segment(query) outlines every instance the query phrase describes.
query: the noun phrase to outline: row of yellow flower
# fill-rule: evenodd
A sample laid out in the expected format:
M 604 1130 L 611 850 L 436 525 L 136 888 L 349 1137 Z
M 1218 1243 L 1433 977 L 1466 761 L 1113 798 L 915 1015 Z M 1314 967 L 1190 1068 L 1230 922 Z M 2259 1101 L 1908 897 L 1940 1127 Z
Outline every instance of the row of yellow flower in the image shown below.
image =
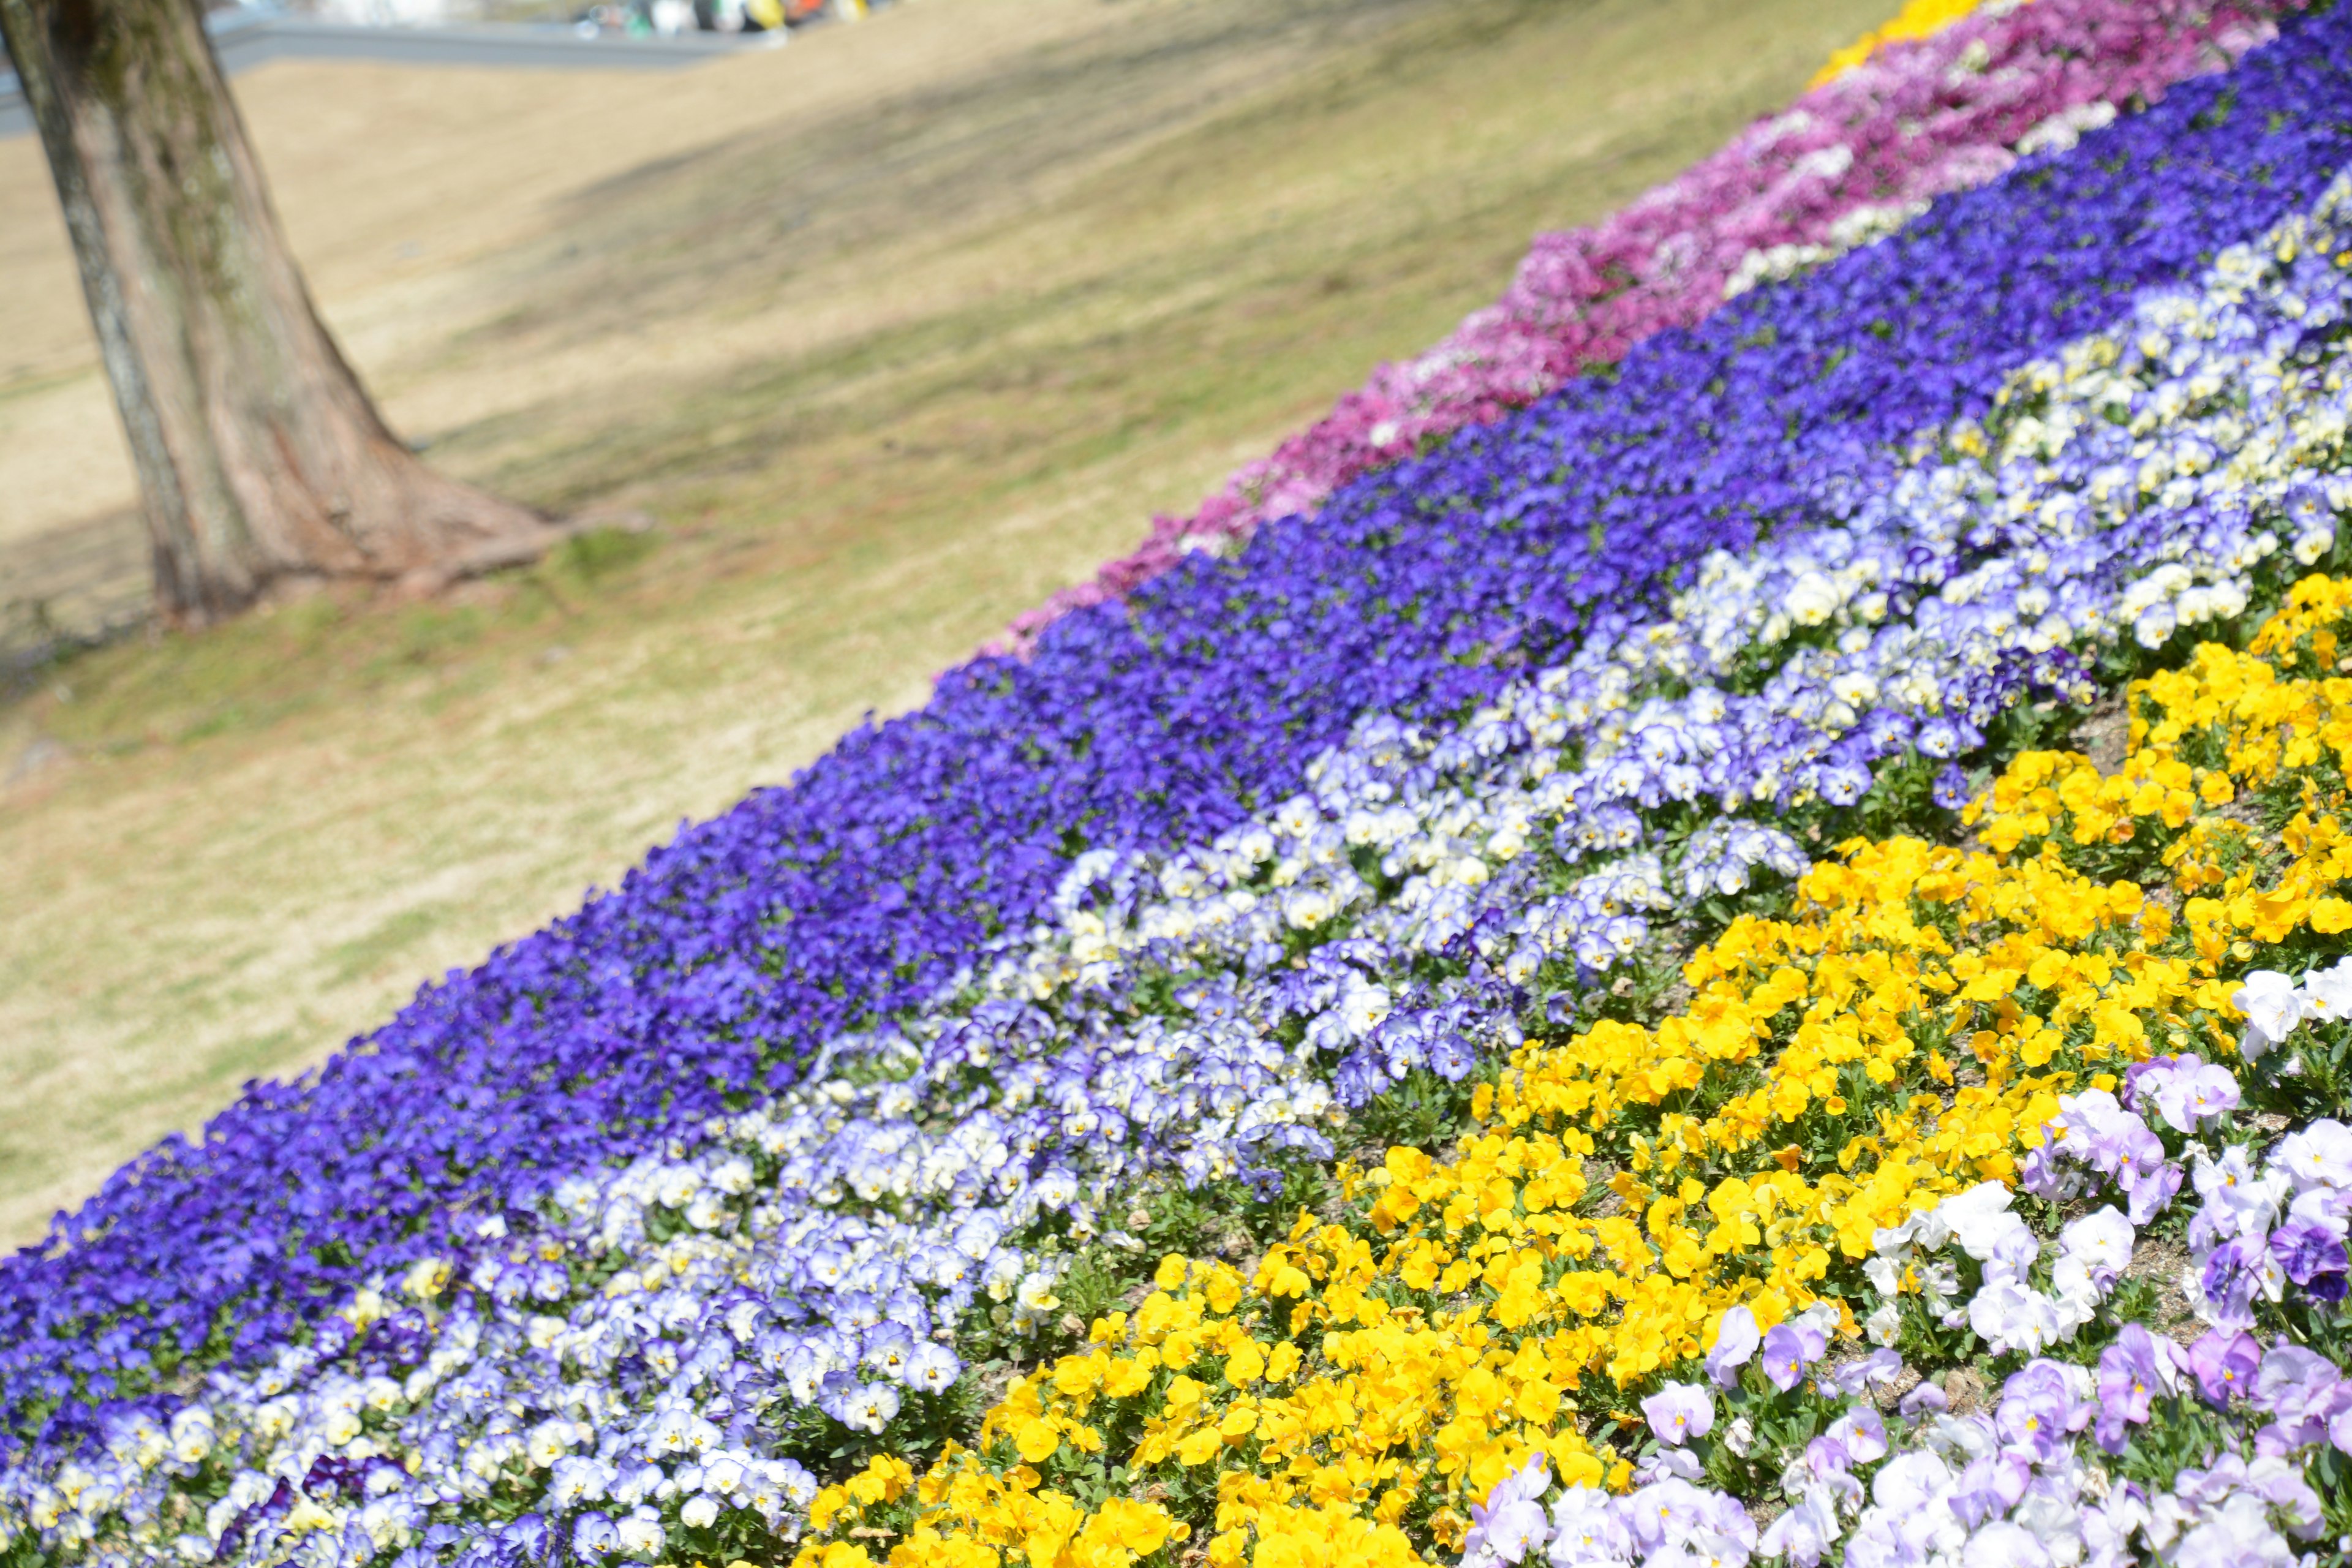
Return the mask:
M 924 1474 L 890 1458 L 819 1497 L 796 1568 L 866 1568 L 883 1541 L 891 1568 L 1118 1568 L 1191 1537 L 1179 1508 L 1208 1521 L 1211 1566 L 1420 1563 L 1414 1537 L 1458 1545 L 1465 1506 L 1539 1450 L 1564 1480 L 1622 1485 L 1629 1467 L 1608 1442 L 1635 1386 L 1703 1351 L 1725 1309 L 1744 1302 L 1766 1327 L 1819 1299 L 1837 1304 L 1874 1233 L 1979 1179 L 2007 1177 L 2068 1088 L 2161 1050 L 2231 1048 L 2231 979 L 2262 943 L 2352 922 L 2332 888 L 2352 872 L 2342 759 L 2352 755 L 2352 681 L 2334 676 L 2337 629 L 2352 613 L 2352 584 L 2311 579 L 2244 654 L 2216 646 L 2132 689 L 2132 753 L 2113 776 L 2072 754 L 2021 756 L 1969 816 L 1985 848 L 1854 840 L 1804 879 L 1790 919 L 1741 918 L 1687 963 L 1688 1005 L 1655 1027 L 1606 1022 L 1563 1043 L 1529 1045 L 1473 1107 L 1481 1125 L 1447 1161 L 1400 1147 L 1375 1169 L 1342 1171 L 1360 1218 L 1299 1221 L 1246 1277 L 1220 1262 L 1166 1258 L 1147 1300 L 1093 1324 L 1089 1347 L 1019 1380 L 983 1423 L 981 1452 L 952 1447 Z M 2151 890 L 2084 869 L 2129 844 L 2169 869 L 2172 886 Z M 2261 835 L 2241 790 L 2301 791 L 2283 834 Z M 1072 1483 L 1093 1464 L 1097 1493 L 1126 1492 L 1088 1508 Z

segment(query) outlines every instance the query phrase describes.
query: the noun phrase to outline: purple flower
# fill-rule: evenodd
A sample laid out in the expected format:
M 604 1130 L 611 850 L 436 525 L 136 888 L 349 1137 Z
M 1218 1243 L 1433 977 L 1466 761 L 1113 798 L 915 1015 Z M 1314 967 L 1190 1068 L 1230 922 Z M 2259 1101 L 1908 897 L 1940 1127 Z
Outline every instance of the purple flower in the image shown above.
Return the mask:
M 1702 1489 L 1681 1479 L 1672 1479 L 1643 1486 L 1622 1500 L 1635 1542 L 1653 1559 L 1671 1549 L 1694 1546 L 1721 1551 L 1723 1555 L 1742 1558 L 1755 1546 L 1756 1532 L 1751 1520 L 1738 1501 L 1720 1493 Z
M 2109 1454 L 2120 1453 L 2126 1445 L 2128 1426 L 2146 1423 L 2150 1418 L 2152 1401 L 2159 1390 L 2169 1392 L 2172 1383 L 2171 1342 L 2158 1342 L 2143 1325 L 2127 1322 L 2116 1342 L 2102 1352 L 2097 1367 L 2096 1386 L 2099 1407 L 2095 1428 L 2098 1442 Z
M 2235 1237 L 2213 1247 L 2197 1281 L 2204 1296 L 2202 1314 L 2219 1329 L 2236 1331 L 2251 1327 L 2253 1321 L 2252 1303 L 2269 1261 L 2263 1237 Z
M 1827 1488 L 1809 1487 L 1801 1500 L 1776 1518 L 1759 1542 L 1759 1554 L 1769 1557 L 1784 1556 L 1798 1568 L 1815 1568 L 1839 1539 L 1841 1527 L 1836 1505 Z
M 2088 1090 L 2066 1098 L 2061 1114 L 2049 1124 L 2054 1137 L 2032 1152 L 2028 1163 L 2029 1190 L 2054 1201 L 2072 1193 L 2062 1174 L 2050 1163 L 2060 1151 L 2117 1180 L 2126 1193 L 2130 1225 L 2143 1226 L 2168 1204 L 2183 1182 L 2180 1169 L 2168 1162 L 2162 1142 L 2136 1112 L 2126 1109 L 2106 1090 Z M 2175 1058 L 2166 1058 L 2128 1068 L 2126 1095 L 2129 1097 L 2151 1068 L 2169 1072 Z
M 819 1404 L 825 1413 L 837 1421 L 855 1429 L 878 1435 L 900 1408 L 900 1397 L 891 1385 L 857 1383 L 844 1373 L 828 1373 Z
M 2347 1388 L 2337 1367 L 2327 1358 L 2299 1345 L 2279 1344 L 2263 1356 L 2252 1398 L 2254 1406 L 2273 1416 L 2281 1447 L 2293 1448 L 2326 1439 L 2329 1421 L 2343 1408 L 2352 1407 L 2352 1388 Z
M 2127 1196 L 2126 1217 L 2134 1226 L 2145 1226 L 2163 1212 L 2181 1187 L 2185 1176 L 2180 1167 L 2163 1159 L 2161 1145 L 2151 1131 L 2147 1133 L 2147 1140 L 2156 1145 L 2151 1159 L 2137 1160 L 2125 1169 L 2122 1178 Z
M 2093 1090 L 2077 1097 L 2065 1115 L 2070 1146 L 2079 1147 L 2096 1169 L 2112 1174 L 2141 1154 L 2151 1135 L 2140 1115 L 2123 1108 L 2105 1091 Z M 2161 1143 L 2158 1142 L 2158 1157 L 2161 1159 Z M 2079 1142 L 2072 1134 L 2081 1133 Z
M 1969 1463 L 1956 1480 L 1950 1505 L 1954 1513 L 1972 1528 L 2006 1515 L 2023 1496 L 2035 1473 L 2030 1457 L 2007 1450 L 1979 1457 Z
M 1895 1350 L 1882 1347 L 1854 1361 L 1843 1363 L 1827 1375 L 1825 1384 L 1839 1394 L 1850 1397 L 1861 1393 L 1867 1387 L 1891 1383 L 1900 1376 L 1903 1369 L 1902 1358 Z
M 1885 1424 L 1876 1410 L 1866 1405 L 1859 1405 L 1850 1409 L 1832 1425 L 1827 1436 L 1836 1441 L 1853 1464 L 1873 1464 L 1886 1455 L 1889 1444 Z
M 2148 1092 L 2166 1121 L 2182 1132 L 2194 1134 L 2200 1121 L 2226 1113 L 2240 1104 L 2240 1093 L 2234 1076 L 2217 1064 L 2207 1064 L 2195 1055 L 2188 1055 L 2168 1071 L 2150 1074 L 2143 1082 L 2143 1092 Z
M 1807 1366 L 1826 1350 L 1825 1339 L 1818 1330 L 1789 1321 L 1775 1326 L 1761 1341 L 1761 1364 L 1766 1377 L 1777 1389 L 1787 1392 L 1803 1379 Z
M 2254 1392 L 2256 1375 L 2263 1358 L 2260 1345 L 2251 1335 L 2242 1331 L 2226 1335 L 2219 1329 L 2207 1331 L 2188 1348 L 2189 1368 L 2205 1399 L 2218 1408 L 2226 1407 L 2232 1396 L 2249 1396 Z
M 946 1346 L 927 1341 L 916 1346 L 908 1360 L 903 1378 L 908 1386 L 927 1392 L 939 1393 L 946 1390 L 961 1372 L 961 1363 Z
M 1948 811 L 1958 811 L 1967 805 L 1972 795 L 1966 773 L 1957 764 L 1948 763 L 1935 779 L 1931 793 L 1933 800 L 1937 806 Z
M 2201 1247 L 2209 1239 L 2237 1236 L 2260 1243 L 2277 1218 L 2279 1206 L 2289 1183 L 2281 1173 L 2258 1173 L 2247 1148 L 2232 1144 L 2216 1159 L 2199 1153 L 2194 1180 L 2203 1204 L 2189 1230 L 2191 1247 Z
M 2021 1190 L 2052 1204 L 2063 1204 L 2083 1190 L 2080 1174 L 2071 1170 L 2061 1157 L 2063 1143 L 2053 1136 L 2029 1151 L 2017 1170 L 2017 1186 Z
M 1633 1538 L 1645 1553 L 1654 1553 L 1668 1544 L 1679 1544 L 1705 1524 L 1711 1512 L 1709 1497 L 1699 1489 L 1682 1479 L 1669 1479 L 1647 1485 L 1628 1495 L 1623 1503 Z
M 1668 1479 L 1678 1479 L 1695 1483 L 1704 1479 L 1705 1468 L 1697 1454 L 1686 1447 L 1662 1447 L 1643 1457 L 1634 1466 L 1633 1480 L 1636 1487 L 1645 1486 Z
M 1642 1406 L 1655 1438 L 1664 1445 L 1678 1446 L 1691 1438 L 1704 1436 L 1712 1429 L 1715 1413 L 1712 1398 L 1702 1386 L 1670 1382 L 1657 1394 L 1643 1399 Z
M 2341 1300 L 2346 1293 L 2347 1258 L 2345 1242 L 2324 1226 L 2310 1220 L 2290 1219 L 2271 1235 L 2268 1245 L 2271 1254 L 2288 1279 L 2320 1300 Z
M 582 1515 L 575 1522 L 572 1534 L 572 1549 L 579 1556 L 593 1563 L 620 1548 L 619 1532 L 610 1519 L 604 1514 L 592 1512 Z
M 1624 1516 L 1625 1505 L 1599 1488 L 1579 1485 L 1567 1488 L 1552 1508 L 1550 1560 L 1556 1564 L 1618 1563 L 1632 1556 L 1635 1549 Z
M 1728 1389 L 1737 1385 L 1738 1370 L 1755 1355 L 1760 1338 L 1756 1320 L 1748 1308 L 1740 1304 L 1726 1310 L 1719 1323 L 1716 1343 L 1705 1358 L 1705 1371 L 1717 1387 Z
M 2029 1454 L 2036 1463 L 2044 1462 L 2063 1447 L 2069 1435 L 2082 1426 L 2087 1415 L 2075 1399 L 2067 1369 L 2049 1360 L 2037 1358 L 2007 1380 L 1995 1417 L 1995 1429 L 2005 1444 Z
M 2160 1077 L 2173 1070 L 2179 1058 L 2172 1055 L 2160 1055 L 2132 1063 L 2125 1068 L 2120 1104 L 2134 1114 L 2143 1114 L 2147 1108 L 2143 1101 L 2143 1085 L 2147 1084 L 2152 1076 Z M 2090 1094 L 2102 1091 L 2087 1091 L 2081 1099 L 2087 1099 Z
M 1525 1466 L 1496 1483 L 1483 1505 L 1472 1504 L 1473 1526 L 1465 1539 L 1463 1559 L 1465 1565 L 1499 1561 L 1515 1563 L 1543 1547 L 1551 1531 L 1541 1500 L 1551 1485 L 1546 1457 L 1539 1452 L 1532 1455 Z
M 1923 1380 L 1904 1395 L 1898 1405 L 1898 1412 L 1907 1419 L 1916 1418 L 1923 1414 L 1935 1414 L 1946 1411 L 1949 1406 L 1948 1397 L 1940 1384 Z

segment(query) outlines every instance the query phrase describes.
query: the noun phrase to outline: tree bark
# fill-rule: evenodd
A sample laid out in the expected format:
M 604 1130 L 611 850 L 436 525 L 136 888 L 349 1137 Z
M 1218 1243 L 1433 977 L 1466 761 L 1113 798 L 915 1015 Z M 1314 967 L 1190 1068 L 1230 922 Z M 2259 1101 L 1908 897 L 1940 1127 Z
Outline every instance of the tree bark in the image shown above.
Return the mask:
M 194 0 L 0 0 L 0 26 L 52 168 L 103 356 L 142 483 L 161 612 L 177 624 L 204 624 L 236 613 L 289 577 L 353 577 L 436 582 L 529 559 L 563 532 L 539 514 L 435 473 L 391 433 L 319 318 L 270 205 L 259 169 Z

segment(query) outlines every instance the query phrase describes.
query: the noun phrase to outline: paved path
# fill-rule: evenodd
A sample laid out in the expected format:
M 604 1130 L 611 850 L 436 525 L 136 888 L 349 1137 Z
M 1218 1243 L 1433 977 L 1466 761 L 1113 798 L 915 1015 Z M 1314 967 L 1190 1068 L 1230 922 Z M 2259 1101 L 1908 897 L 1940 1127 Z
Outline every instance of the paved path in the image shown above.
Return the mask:
M 675 69 L 743 49 L 771 47 L 787 36 L 780 33 L 737 37 L 700 33 L 670 37 L 583 37 L 562 25 L 519 26 L 481 25 L 429 28 L 358 26 L 284 16 L 242 16 L 231 11 L 216 13 L 209 24 L 222 65 L 232 74 L 277 58 L 331 58 L 433 66 L 476 66 L 511 68 Z M 31 120 L 13 75 L 0 70 L 0 138 L 31 133 Z

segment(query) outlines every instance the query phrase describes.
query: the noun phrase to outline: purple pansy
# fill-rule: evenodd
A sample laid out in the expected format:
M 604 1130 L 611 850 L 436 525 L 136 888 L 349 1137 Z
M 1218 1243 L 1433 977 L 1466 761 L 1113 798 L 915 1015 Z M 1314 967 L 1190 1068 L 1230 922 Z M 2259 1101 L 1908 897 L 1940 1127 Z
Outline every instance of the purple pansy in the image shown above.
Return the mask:
M 2218 1407 L 2225 1407 L 2232 1399 L 2252 1396 L 2263 1356 L 2260 1345 L 2250 1333 L 2214 1329 L 2203 1334 L 2187 1348 L 2188 1369 L 2207 1402 Z
M 2345 1240 L 2324 1225 L 2312 1220 L 2290 1219 L 2278 1227 L 2269 1237 L 2269 1250 L 2285 1277 L 2320 1300 L 2337 1301 L 2345 1298 L 2347 1258 Z
M 1753 1358 L 1762 1339 L 1753 1313 L 1744 1304 L 1727 1309 L 1719 1321 L 1716 1342 L 1705 1358 L 1705 1371 L 1717 1386 L 1727 1389 L 1737 1385 L 1739 1369 Z
M 1642 1407 L 1654 1437 L 1662 1444 L 1677 1447 L 1693 1438 L 1705 1436 L 1712 1429 L 1715 1415 L 1714 1402 L 1705 1388 L 1696 1384 L 1669 1383 L 1658 1393 L 1643 1399 Z
M 1762 1337 L 1759 1363 L 1767 1379 L 1777 1388 L 1786 1392 L 1803 1380 L 1807 1367 L 1824 1353 L 1827 1341 L 1819 1330 L 1805 1324 L 1792 1321 L 1778 1324 Z

